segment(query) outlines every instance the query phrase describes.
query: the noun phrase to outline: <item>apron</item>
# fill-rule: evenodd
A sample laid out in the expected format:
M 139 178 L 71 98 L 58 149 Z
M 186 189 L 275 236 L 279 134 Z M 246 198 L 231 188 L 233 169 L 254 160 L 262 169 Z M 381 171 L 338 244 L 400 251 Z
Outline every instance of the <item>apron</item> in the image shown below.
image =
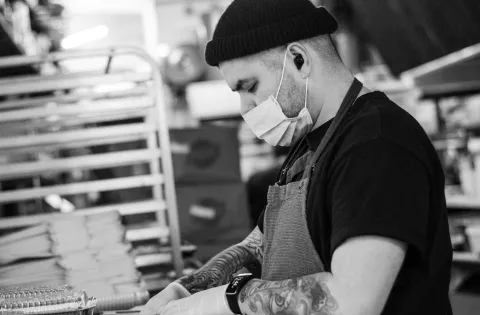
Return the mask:
M 269 187 L 267 198 L 267 204 L 264 215 L 264 256 L 262 266 L 262 279 L 270 281 L 278 281 L 317 273 L 325 271 L 324 265 L 312 241 L 307 224 L 306 211 L 306 203 L 309 181 L 316 164 L 335 132 L 344 120 L 349 110 L 354 103 L 363 86 L 356 78 L 347 93 L 333 121 L 317 149 L 314 153 L 309 152 L 295 162 L 287 174 L 287 180 L 291 180 L 294 175 L 303 171 L 302 181 L 291 182 L 281 186 L 277 184 Z

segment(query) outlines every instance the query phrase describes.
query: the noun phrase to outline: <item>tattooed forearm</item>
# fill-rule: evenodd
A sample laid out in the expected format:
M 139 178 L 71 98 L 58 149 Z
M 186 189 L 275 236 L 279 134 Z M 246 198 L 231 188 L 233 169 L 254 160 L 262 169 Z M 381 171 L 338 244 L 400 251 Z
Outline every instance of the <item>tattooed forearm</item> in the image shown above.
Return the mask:
M 251 252 L 242 245 L 237 245 L 229 248 L 216 256 L 196 272 L 179 279 L 177 282 L 184 286 L 192 294 L 228 283 L 232 274 L 233 274 L 244 267 L 258 265 L 258 261 Z
M 263 260 L 263 236 L 261 232 L 256 228 L 244 241 L 243 243 L 259 261 L 261 263 Z
M 194 293 L 225 284 L 229 282 L 232 275 L 241 269 L 246 268 L 257 277 L 261 277 L 261 264 L 263 257 L 263 235 L 257 227 L 242 243 L 231 247 L 218 255 L 200 269 L 191 274 L 176 281 L 184 286 L 189 292 Z
M 243 314 L 254 315 L 274 315 L 278 314 L 285 315 L 331 315 L 338 307 L 337 303 L 326 284 L 325 274 L 320 274 L 316 275 L 308 276 L 281 281 L 250 280 L 240 293 L 239 298 L 240 307 Z

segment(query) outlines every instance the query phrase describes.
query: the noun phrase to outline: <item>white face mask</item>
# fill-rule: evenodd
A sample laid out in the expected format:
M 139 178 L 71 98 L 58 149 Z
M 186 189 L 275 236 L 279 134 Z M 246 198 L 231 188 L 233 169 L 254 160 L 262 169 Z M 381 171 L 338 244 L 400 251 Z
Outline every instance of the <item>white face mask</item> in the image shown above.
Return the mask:
M 283 80 L 287 54 L 285 54 L 280 84 L 279 85 L 276 96 L 271 95 L 263 102 L 242 116 L 247 124 L 258 138 L 262 139 L 272 146 L 291 146 L 295 134 L 307 134 L 313 126 L 313 122 L 307 108 L 308 84 L 308 77 L 306 80 L 305 106 L 300 112 L 297 117 L 291 118 L 286 117 L 277 100 L 278 96 Z

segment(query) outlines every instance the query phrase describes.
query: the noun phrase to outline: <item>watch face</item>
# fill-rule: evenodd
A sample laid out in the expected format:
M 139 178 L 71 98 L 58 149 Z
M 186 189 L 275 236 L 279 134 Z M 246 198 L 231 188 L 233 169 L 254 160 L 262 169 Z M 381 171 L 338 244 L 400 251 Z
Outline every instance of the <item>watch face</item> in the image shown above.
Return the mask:
M 227 287 L 226 292 L 226 294 L 232 295 L 237 293 L 239 285 L 242 283 L 245 278 L 251 277 L 251 274 L 241 274 L 234 278 Z
M 229 286 L 226 291 L 226 295 L 234 295 L 236 294 L 236 290 L 232 290 Z
M 229 294 L 235 294 L 237 292 L 238 286 L 241 281 L 242 278 L 238 278 L 233 279 L 229 286 L 227 288 L 226 293 Z

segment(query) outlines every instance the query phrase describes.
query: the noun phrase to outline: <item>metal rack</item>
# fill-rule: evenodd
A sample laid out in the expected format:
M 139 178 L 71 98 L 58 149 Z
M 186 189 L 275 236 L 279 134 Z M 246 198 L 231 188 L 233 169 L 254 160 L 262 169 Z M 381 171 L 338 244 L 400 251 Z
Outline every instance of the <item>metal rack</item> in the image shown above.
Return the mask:
M 80 59 L 105 57 L 106 67 L 97 72 L 66 73 L 41 76 L 37 75 L 22 76 L 0 80 L 0 205 L 28 200 L 41 200 L 50 195 L 66 196 L 151 186 L 153 199 L 75 210 L 72 215 L 85 215 L 117 210 L 123 215 L 143 213 L 156 213 L 158 224 L 148 229 L 129 232 L 135 241 L 143 237 L 168 239 L 172 247 L 172 261 L 178 277 L 182 275 L 183 265 L 169 134 L 161 76 L 154 60 L 145 52 L 139 48 L 123 47 L 101 50 L 64 52 L 42 56 L 25 56 L 0 58 L 0 70 L 20 66 L 38 66 L 44 63 L 59 63 Z M 146 174 L 83 181 L 43 187 L 34 179 L 46 173 L 78 170 L 87 171 L 134 165 L 148 165 Z M 119 151 L 43 160 L 38 159 L 38 154 L 66 149 L 85 148 L 102 145 L 116 145 L 134 141 L 144 141 L 146 148 L 132 149 L 127 147 Z M 138 58 L 148 64 L 148 72 L 129 71 L 113 72 L 110 68 L 111 58 L 126 56 Z M 0 219 L 0 228 L 13 228 L 45 221 L 63 214 L 44 214 Z M 35 184 L 30 188 L 7 191 L 1 191 L 1 181 L 31 178 Z M 112 86 L 128 82 L 129 88 L 107 92 L 97 87 L 107 85 Z
M 441 97 L 445 95 L 459 95 L 473 93 L 477 93 L 480 89 L 479 71 L 480 67 L 480 43 L 479 43 L 429 62 L 410 70 L 406 71 L 401 74 L 402 79 L 414 85 L 423 91 L 424 97 L 433 98 Z
M 422 98 L 434 100 L 437 124 L 439 127 L 439 134 L 447 132 L 445 121 L 441 114 L 440 103 L 440 99 L 455 96 L 462 96 L 476 94 L 480 93 L 480 42 L 473 45 L 431 61 L 415 68 L 404 72 L 401 77 L 405 85 L 414 87 L 420 91 Z M 476 210 L 480 209 L 480 199 L 460 195 L 458 196 L 447 196 L 447 207 L 450 209 L 463 209 Z M 472 142 L 472 139 L 467 140 L 447 139 L 433 141 L 436 148 L 441 149 L 462 147 L 466 146 L 467 142 Z M 478 129 L 478 126 L 463 125 L 464 129 Z

